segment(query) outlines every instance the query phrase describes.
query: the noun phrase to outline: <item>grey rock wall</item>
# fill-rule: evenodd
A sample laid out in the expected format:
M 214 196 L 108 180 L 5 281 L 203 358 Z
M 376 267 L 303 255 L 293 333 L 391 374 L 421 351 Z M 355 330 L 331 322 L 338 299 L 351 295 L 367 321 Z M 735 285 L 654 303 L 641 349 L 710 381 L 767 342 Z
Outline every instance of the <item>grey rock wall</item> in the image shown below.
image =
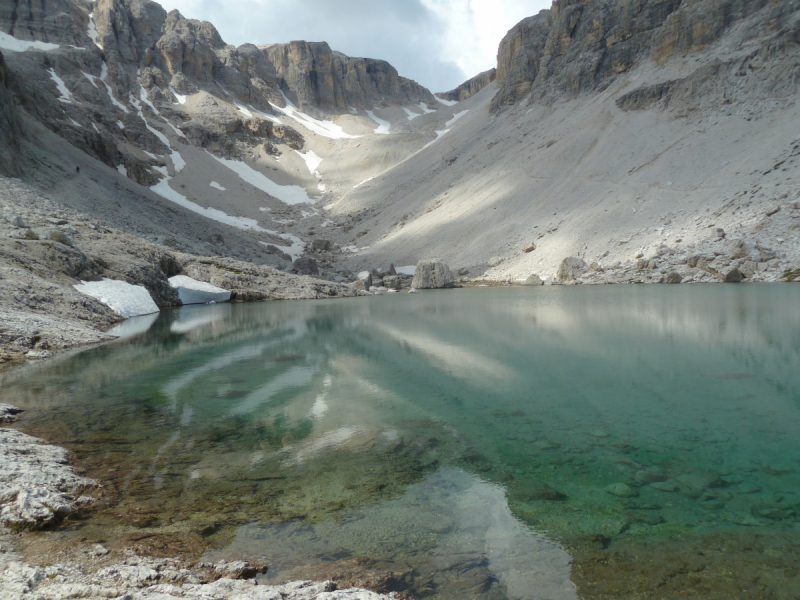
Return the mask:
M 494 68 L 483 72 L 463 83 L 454 89 L 450 91 L 442 93 L 437 93 L 436 96 L 445 100 L 457 102 L 465 100 L 481 91 L 496 80 L 497 70 Z

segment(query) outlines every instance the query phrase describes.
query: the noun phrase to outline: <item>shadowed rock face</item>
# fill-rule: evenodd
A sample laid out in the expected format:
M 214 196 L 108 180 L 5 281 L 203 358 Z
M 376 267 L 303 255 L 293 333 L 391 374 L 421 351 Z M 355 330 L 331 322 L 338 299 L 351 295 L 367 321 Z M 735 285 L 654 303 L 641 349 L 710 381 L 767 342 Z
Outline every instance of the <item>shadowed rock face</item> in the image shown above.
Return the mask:
M 629 70 L 640 61 L 651 59 L 658 65 L 673 57 L 702 51 L 717 40 L 730 27 L 758 11 L 769 7 L 770 13 L 763 23 L 764 29 L 759 34 L 778 32 L 788 24 L 797 7 L 789 0 L 770 3 L 766 0 L 698 0 L 691 2 L 676 0 L 556 0 L 552 8 L 522 21 L 509 32 L 499 46 L 497 75 L 500 90 L 491 107 L 496 111 L 529 95 L 539 100 L 557 96 L 574 97 L 582 93 L 599 90 L 616 76 Z
M 483 72 L 460 85 L 456 88 L 448 92 L 435 94 L 439 97 L 445 100 L 457 102 L 465 100 L 481 91 L 496 79 L 497 69 L 492 69 Z
M 8 71 L 2 53 L 0 53 L 0 174 L 8 176 L 16 176 L 20 173 L 16 155 L 18 151 L 17 137 L 21 134 L 21 127 L 13 98 L 7 87 Z

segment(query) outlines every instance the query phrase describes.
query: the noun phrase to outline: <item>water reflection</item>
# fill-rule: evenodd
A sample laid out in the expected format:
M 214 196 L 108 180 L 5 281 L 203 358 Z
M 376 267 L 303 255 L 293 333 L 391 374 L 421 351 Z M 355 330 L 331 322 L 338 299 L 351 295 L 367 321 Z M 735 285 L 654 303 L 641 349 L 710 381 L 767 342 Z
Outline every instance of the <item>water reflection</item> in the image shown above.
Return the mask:
M 309 566 L 342 556 L 393 557 L 396 563 L 406 562 L 414 567 L 414 580 L 433 579 L 434 589 L 445 586 L 451 598 L 501 597 L 510 599 L 577 600 L 577 591 L 570 579 L 571 557 L 560 544 L 532 531 L 513 516 L 507 505 L 503 488 L 486 482 L 459 469 L 443 468 L 421 482 L 410 486 L 401 497 L 378 505 L 345 513 L 338 521 L 312 524 L 297 522 L 273 525 L 249 524 L 239 528 L 232 542 L 223 550 L 208 553 L 203 559 L 213 561 L 265 554 L 276 557 L 264 579 L 268 582 L 286 582 L 308 570 Z
M 430 573 L 431 593 L 446 597 L 519 597 L 570 597 L 568 557 L 551 539 L 577 544 L 590 538 L 623 543 L 688 543 L 699 536 L 796 533 L 800 516 L 800 314 L 796 309 L 800 287 L 786 286 L 677 286 L 459 290 L 354 300 L 192 307 L 162 313 L 143 335 L 0 376 L 0 400 L 29 409 L 23 424 L 71 446 L 87 467 L 115 480 L 122 494 L 110 515 L 132 529 L 207 531 L 205 541 L 231 556 L 241 549 L 268 555 L 275 577 L 346 556 L 367 555 L 390 566 L 404 562 Z M 459 569 L 466 569 L 484 583 L 468 592 L 459 586 Z M 286 536 L 295 542 L 291 553 L 277 542 Z M 445 532 L 430 528 L 436 523 L 452 523 Z M 523 592 L 534 577 L 539 592 Z

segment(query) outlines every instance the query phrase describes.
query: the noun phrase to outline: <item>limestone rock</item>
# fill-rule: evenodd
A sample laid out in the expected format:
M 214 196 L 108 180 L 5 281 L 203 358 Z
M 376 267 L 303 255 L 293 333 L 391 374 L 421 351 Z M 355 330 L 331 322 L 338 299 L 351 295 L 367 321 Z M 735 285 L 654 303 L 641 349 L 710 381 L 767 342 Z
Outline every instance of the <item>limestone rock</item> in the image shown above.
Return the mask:
M 76 511 L 77 498 L 85 489 L 95 486 L 94 481 L 76 475 L 66 460 L 67 453 L 64 449 L 44 444 L 38 439 L 10 429 L 0 429 L 0 522 L 12 527 L 39 529 L 56 523 L 69 514 Z
M 543 280 L 536 274 L 532 274 L 524 281 L 523 285 L 528 286 L 540 286 L 544 284 Z
M 451 91 L 436 94 L 437 97 L 453 102 L 459 102 L 467 99 L 476 94 L 495 81 L 497 72 L 495 67 L 479 74 L 463 83 Z
M 439 259 L 420 260 L 417 265 L 411 287 L 414 289 L 430 289 L 449 288 L 453 286 L 454 282 L 454 278 L 449 266 Z
M 363 283 L 365 289 L 369 292 L 369 288 L 373 286 L 373 280 L 372 275 L 370 271 L 362 271 L 357 276 L 359 281 Z
M 205 282 L 196 280 L 184 275 L 176 275 L 169 279 L 170 286 L 177 291 L 179 298 L 183 304 L 187 305 L 196 304 L 207 304 L 213 302 L 225 302 L 229 300 L 231 296 L 231 292 L 227 290 L 217 287 Z
M 576 257 L 568 257 L 563 260 L 558 270 L 557 276 L 560 282 L 564 282 L 571 281 L 579 277 L 588 271 L 588 266 L 583 259 Z
M 536 248 L 536 244 L 534 243 L 530 243 L 523 247 L 523 251 L 524 253 L 528 253 L 533 252 Z
M 670 284 L 680 284 L 684 278 L 676 271 L 672 271 L 666 275 L 665 279 L 665 283 Z

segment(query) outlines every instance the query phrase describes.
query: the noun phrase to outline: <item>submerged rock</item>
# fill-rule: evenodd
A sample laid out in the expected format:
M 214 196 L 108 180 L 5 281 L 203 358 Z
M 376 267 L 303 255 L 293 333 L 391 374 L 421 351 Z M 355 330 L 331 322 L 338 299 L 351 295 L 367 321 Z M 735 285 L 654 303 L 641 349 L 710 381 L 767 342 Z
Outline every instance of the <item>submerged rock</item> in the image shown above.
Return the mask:
M 626 498 L 630 498 L 635 497 L 639 495 L 637 491 L 626 484 L 622 483 L 616 483 L 605 487 L 605 491 L 610 494 L 619 497 Z
M 454 277 L 448 265 L 439 259 L 420 260 L 417 265 L 411 287 L 417 289 L 436 289 L 453 287 L 454 281 Z
M 178 275 L 169 279 L 170 286 L 177 291 L 180 299 L 183 304 L 206 304 L 212 302 L 224 302 L 230 299 L 231 292 L 204 282 L 198 281 L 187 276 L 183 275 Z
M 0 423 L 10 423 L 15 421 L 20 413 L 24 412 L 23 410 L 13 406 L 6 404 L 0 404 Z

